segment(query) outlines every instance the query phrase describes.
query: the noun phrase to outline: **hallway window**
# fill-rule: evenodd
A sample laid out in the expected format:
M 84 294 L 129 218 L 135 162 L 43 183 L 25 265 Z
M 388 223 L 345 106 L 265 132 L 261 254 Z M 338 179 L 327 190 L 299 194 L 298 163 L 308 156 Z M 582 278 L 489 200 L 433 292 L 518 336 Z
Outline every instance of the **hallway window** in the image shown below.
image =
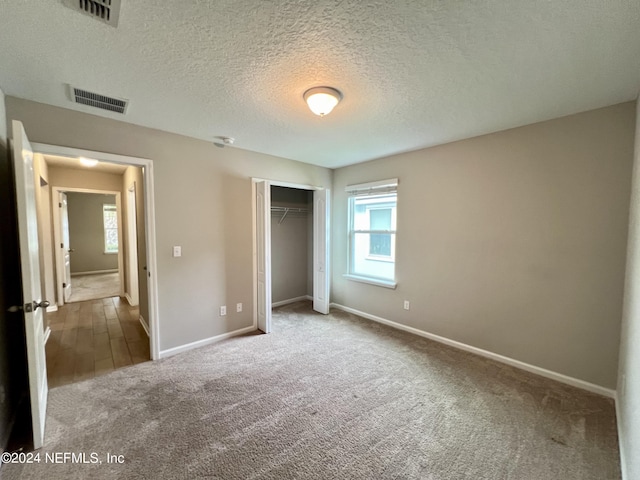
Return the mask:
M 104 240 L 104 253 L 118 253 L 118 226 L 116 205 L 110 204 L 104 204 L 103 207 Z

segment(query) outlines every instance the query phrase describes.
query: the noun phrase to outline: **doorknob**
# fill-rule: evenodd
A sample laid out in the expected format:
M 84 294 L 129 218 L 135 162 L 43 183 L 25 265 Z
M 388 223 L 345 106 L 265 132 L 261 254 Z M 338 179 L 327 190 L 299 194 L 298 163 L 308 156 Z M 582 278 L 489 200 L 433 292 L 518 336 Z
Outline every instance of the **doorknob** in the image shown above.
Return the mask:
M 67 250 L 69 251 L 68 252 L 70 253 L 75 251 L 76 250 L 71 248 Z
M 30 313 L 36 310 L 37 308 L 41 308 L 45 309 L 50 306 L 50 302 L 45 300 L 40 302 L 34 301 L 31 303 L 27 303 L 22 306 L 12 306 L 7 309 L 8 312 L 14 313 L 23 310 L 27 313 Z
M 34 312 L 37 308 L 41 308 L 45 309 L 50 306 L 50 302 L 45 300 L 44 300 L 40 302 L 33 301 L 33 306 Z

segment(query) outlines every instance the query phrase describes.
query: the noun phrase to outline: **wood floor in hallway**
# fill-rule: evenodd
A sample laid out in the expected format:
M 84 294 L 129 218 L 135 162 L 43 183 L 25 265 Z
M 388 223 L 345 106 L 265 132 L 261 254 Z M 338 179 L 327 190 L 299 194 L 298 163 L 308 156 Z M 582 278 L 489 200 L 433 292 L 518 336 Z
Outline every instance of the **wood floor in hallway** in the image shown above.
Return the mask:
M 125 300 L 118 297 L 100 299 L 66 304 L 54 312 L 47 313 L 47 320 L 52 332 L 46 344 L 47 371 L 49 386 L 51 388 L 91 378 L 130 365 L 150 360 L 149 339 L 139 320 L 139 307 L 131 307 Z

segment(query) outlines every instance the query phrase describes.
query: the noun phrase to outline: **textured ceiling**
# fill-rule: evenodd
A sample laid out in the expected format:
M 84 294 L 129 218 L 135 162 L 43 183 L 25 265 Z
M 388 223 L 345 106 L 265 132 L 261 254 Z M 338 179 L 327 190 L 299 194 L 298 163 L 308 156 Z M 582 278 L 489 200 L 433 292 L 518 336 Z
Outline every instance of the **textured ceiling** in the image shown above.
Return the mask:
M 64 6 L 61 1 L 1 0 L 0 5 L 0 86 L 6 94 L 212 141 L 218 136 L 235 136 L 237 147 L 330 167 L 336 167 L 636 99 L 640 86 L 640 0 L 494 0 L 352 1 L 183 0 L 177 1 L 123 0 L 118 28 L 109 27 Z M 131 100 L 125 117 L 70 103 L 65 84 Z M 301 99 L 305 89 L 322 85 L 334 86 L 344 93 L 344 100 L 325 119 L 314 116 Z

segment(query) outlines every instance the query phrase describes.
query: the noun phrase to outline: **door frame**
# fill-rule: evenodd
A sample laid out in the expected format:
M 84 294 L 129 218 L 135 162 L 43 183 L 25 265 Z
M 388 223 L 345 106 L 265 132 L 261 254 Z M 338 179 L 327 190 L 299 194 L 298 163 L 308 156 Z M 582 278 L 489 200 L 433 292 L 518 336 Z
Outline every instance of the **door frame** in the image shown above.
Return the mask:
M 259 294 L 258 269 L 258 248 L 259 242 L 257 202 L 257 183 L 266 181 L 269 191 L 271 186 L 277 186 L 312 191 L 317 191 L 326 190 L 328 198 L 330 195 L 330 188 L 305 184 L 301 184 L 276 180 L 252 177 L 252 213 L 253 267 L 253 328 L 258 329 L 258 302 Z M 314 217 L 313 241 L 314 249 L 314 256 L 317 252 L 317 247 L 320 241 L 328 238 L 330 221 L 330 209 L 326 207 L 324 222 L 320 223 Z M 328 259 L 325 263 L 327 306 L 329 302 L 328 295 L 330 288 L 330 280 L 329 263 Z M 266 310 L 270 313 L 272 306 L 272 299 L 263 291 L 266 301 Z M 270 222 L 265 222 L 264 226 L 267 231 L 263 232 L 266 237 L 270 239 L 271 233 L 271 226 Z M 317 291 L 315 287 L 316 277 L 316 260 L 314 257 L 314 270 L 313 274 L 314 282 L 314 298 Z M 269 194 L 266 199 L 265 209 L 270 210 L 271 202 L 271 197 Z M 325 252 L 327 258 L 329 258 L 329 244 L 327 240 Z M 266 259 L 271 265 L 271 256 L 267 254 Z M 315 212 L 315 194 L 314 196 L 314 214 Z M 321 233 L 319 227 L 325 228 Z
M 154 172 L 153 160 L 149 159 L 88 150 L 40 143 L 32 143 L 35 152 L 39 153 L 71 157 L 83 157 L 92 158 L 106 162 L 143 168 L 143 182 L 145 209 L 144 217 L 146 237 L 148 287 L 149 317 L 148 321 L 149 329 L 151 360 L 160 360 L 160 330 L 158 292 L 157 257 L 155 215 Z
M 52 186 L 51 189 L 54 199 L 59 203 L 61 193 L 73 192 L 94 194 L 115 195 L 116 199 L 116 207 L 118 214 L 117 218 L 118 228 L 118 237 L 119 247 L 117 255 L 118 257 L 118 269 L 120 285 L 119 296 L 124 296 L 124 269 L 123 250 L 122 211 L 121 192 L 117 191 L 93 189 L 69 187 Z M 64 305 L 64 291 L 63 287 L 64 271 L 64 257 L 61 250 L 58 246 L 62 243 L 62 238 L 61 217 L 59 208 L 53 208 L 54 239 L 56 266 L 57 300 L 58 306 Z

